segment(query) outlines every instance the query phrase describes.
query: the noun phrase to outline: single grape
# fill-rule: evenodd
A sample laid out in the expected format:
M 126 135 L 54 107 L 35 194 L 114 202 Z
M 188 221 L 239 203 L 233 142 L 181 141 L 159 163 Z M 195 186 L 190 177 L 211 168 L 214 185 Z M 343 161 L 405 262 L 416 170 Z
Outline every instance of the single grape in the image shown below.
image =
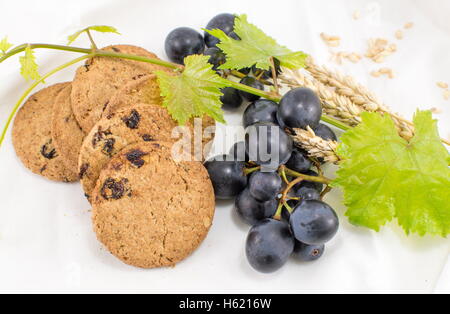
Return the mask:
M 251 194 L 248 188 L 247 188 L 236 198 L 235 205 L 236 210 L 239 215 L 244 221 L 250 225 L 254 225 L 264 219 L 273 217 L 276 212 L 278 204 L 277 200 L 273 199 L 266 202 L 261 202 L 255 199 Z
M 240 83 L 248 86 L 257 89 L 264 91 L 264 85 L 253 77 L 247 76 L 240 81 Z M 245 99 L 251 102 L 258 100 L 261 97 L 247 92 L 240 91 L 241 96 Z
M 223 13 L 216 16 L 207 24 L 206 29 L 210 30 L 217 29 L 222 30 L 225 34 L 229 35 L 234 30 L 235 16 L 232 14 L 227 13 Z M 220 42 L 219 39 L 213 36 L 206 32 L 205 32 L 204 36 L 205 38 L 205 42 L 208 47 L 214 47 Z
M 252 227 L 248 235 L 246 243 L 246 254 L 248 261 L 253 268 L 258 271 L 264 273 L 271 273 L 276 271 L 285 265 L 293 251 L 295 242 L 287 223 L 271 219 L 265 219 L 258 224 Z
M 242 104 L 243 104 L 243 100 L 239 92 L 239 91 L 234 88 L 230 87 L 226 87 L 221 90 L 223 94 L 220 98 L 221 103 L 222 101 L 222 108 L 229 111 L 233 111 L 239 109 Z
M 234 157 L 234 160 L 239 161 L 243 161 L 248 162 L 249 160 L 249 158 L 245 148 L 245 143 L 246 142 L 242 141 L 234 144 L 231 148 L 229 154 L 230 155 Z
M 255 199 L 261 202 L 265 202 L 274 199 L 278 196 L 282 189 L 282 180 L 280 176 L 275 172 L 261 172 L 259 171 L 252 174 L 248 182 L 248 187 L 251 194 Z
M 322 106 L 319 98 L 311 89 L 305 88 L 296 88 L 285 94 L 280 103 L 278 115 L 280 126 L 285 126 L 291 128 L 301 128 L 306 129 L 307 126 L 314 128 L 318 126 L 322 113 Z
M 276 171 L 280 165 L 285 164 L 289 159 L 291 155 L 293 147 L 293 139 L 277 126 L 275 124 L 266 122 L 259 122 L 247 128 L 245 137 L 246 145 L 246 150 L 249 156 L 250 160 L 262 166 L 264 171 Z
M 294 188 L 294 190 L 298 190 L 302 188 L 309 188 L 317 190 L 317 192 L 321 193 L 323 190 L 324 185 L 323 184 L 319 182 L 307 181 L 302 181 L 301 183 L 297 184 Z M 315 171 L 309 170 L 302 173 L 309 176 L 316 176 L 317 178 L 318 174 Z
M 333 238 L 337 233 L 339 226 L 339 220 L 334 210 L 330 206 L 323 202 L 315 200 L 306 200 L 300 202 L 290 217 L 290 224 L 292 232 L 297 240 L 303 243 L 311 245 L 319 245 L 324 244 Z
M 232 199 L 241 193 L 247 187 L 247 177 L 244 172 L 245 162 L 233 161 L 233 157 L 228 155 L 223 155 L 206 162 L 205 166 L 208 172 L 214 188 L 216 198 L 225 200 L 228 199 Z
M 184 58 L 190 55 L 197 54 L 203 54 L 205 47 L 202 35 L 193 29 L 186 27 L 181 27 L 172 31 L 167 37 L 165 43 L 165 50 L 167 55 L 171 61 L 180 64 L 184 64 Z
M 286 164 L 286 167 L 297 172 L 302 173 L 309 171 L 313 164 L 311 160 L 307 157 L 307 153 L 304 151 L 296 147 L 294 147 L 291 157 Z
M 300 186 L 300 184 L 299 184 L 295 186 L 293 190 L 295 195 L 303 200 L 319 200 L 321 199 L 321 195 L 319 191 L 315 188 L 313 188 L 306 186 Z
M 325 245 L 308 245 L 296 240 L 295 242 L 294 251 L 292 255 L 296 260 L 303 262 L 310 262 L 315 261 L 321 258 L 324 253 L 325 249 Z
M 210 56 L 209 60 L 208 62 L 213 65 L 213 70 L 217 71 L 219 66 L 220 66 L 226 62 L 226 56 L 219 48 L 213 47 L 205 50 L 204 55 L 209 56 Z
M 261 99 L 263 100 L 258 100 L 250 104 L 245 111 L 243 117 L 243 124 L 245 128 L 256 123 L 261 122 L 271 122 L 277 125 L 277 119 L 276 114 L 278 109 L 278 105 L 274 102 L 269 100 Z
M 330 141 L 337 141 L 337 137 L 336 135 L 331 128 L 324 124 L 320 124 L 315 128 L 312 130 L 315 132 L 316 136 L 320 137 L 325 140 Z

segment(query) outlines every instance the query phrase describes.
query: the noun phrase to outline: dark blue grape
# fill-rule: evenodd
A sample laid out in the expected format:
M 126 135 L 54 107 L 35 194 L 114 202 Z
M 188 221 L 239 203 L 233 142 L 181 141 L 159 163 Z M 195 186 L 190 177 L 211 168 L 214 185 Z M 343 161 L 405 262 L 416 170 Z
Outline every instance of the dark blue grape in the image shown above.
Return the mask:
M 243 116 L 243 120 L 244 128 L 259 122 L 269 122 L 277 124 L 277 118 L 276 113 L 277 115 L 278 106 L 275 102 L 268 100 L 262 99 L 264 100 L 258 100 L 250 104 L 246 109 Z
M 261 122 L 248 127 L 245 135 L 246 143 L 246 150 L 249 156 L 250 160 L 262 166 L 264 171 L 273 171 L 277 170 L 279 166 L 286 163 L 289 159 L 291 155 L 293 147 L 293 141 L 291 137 L 286 134 L 286 133 L 273 123 Z
M 275 172 L 261 172 L 259 171 L 252 174 L 248 182 L 248 187 L 251 194 L 255 199 L 261 202 L 265 202 L 274 199 L 278 196 L 282 189 L 282 185 L 283 183 L 281 177 Z
M 249 160 L 249 158 L 245 148 L 245 143 L 246 142 L 242 141 L 234 144 L 231 148 L 229 154 L 230 155 L 234 157 L 234 160 L 239 161 L 243 161 L 248 162 Z
M 315 132 L 316 136 L 320 137 L 325 140 L 330 141 L 337 141 L 337 137 L 335 133 L 333 132 L 331 128 L 324 124 L 320 124 L 315 128 L 312 130 Z
M 207 24 L 206 29 L 210 30 L 217 29 L 222 30 L 225 34 L 229 35 L 234 29 L 235 16 L 231 14 L 227 13 L 223 13 L 216 16 Z M 205 33 L 205 42 L 208 47 L 214 47 L 220 42 L 219 39 L 213 36 L 206 32 Z
M 220 66 L 226 62 L 226 57 L 224 53 L 219 49 L 215 47 L 213 47 L 205 50 L 204 55 L 209 56 L 211 56 L 210 57 L 208 62 L 213 65 L 213 70 L 217 71 L 219 66 Z
M 233 31 L 229 33 L 228 36 L 233 39 L 235 40 L 239 40 L 238 41 L 242 39 Z
M 315 188 L 310 187 L 306 186 L 300 186 L 300 184 L 299 184 L 295 186 L 293 190 L 295 195 L 303 200 L 319 200 L 321 199 L 321 195 L 319 191 Z
M 271 273 L 276 271 L 285 265 L 293 251 L 295 242 L 287 223 L 271 219 L 266 219 L 254 226 L 253 226 L 248 235 L 246 243 L 246 254 L 248 261 L 253 268 L 258 271 L 264 273 Z
M 228 155 L 223 155 L 206 162 L 205 166 L 208 172 L 214 188 L 216 198 L 225 200 L 234 198 L 242 192 L 247 187 L 247 177 L 244 172 L 245 162 L 233 161 L 233 157 Z
M 167 55 L 171 61 L 180 64 L 184 64 L 184 58 L 190 55 L 197 54 L 203 54 L 205 47 L 202 35 L 193 29 L 185 27 L 181 27 L 172 31 L 167 37 L 165 43 L 165 50 Z
M 285 126 L 291 128 L 302 128 L 304 129 L 308 126 L 315 129 L 319 124 L 322 113 L 322 106 L 319 98 L 311 89 L 305 88 L 296 88 L 285 94 L 280 103 L 278 115 L 280 126 Z
M 321 258 L 324 253 L 325 249 L 325 245 L 308 245 L 296 240 L 295 242 L 294 251 L 292 255 L 296 260 L 303 262 L 310 262 L 315 261 Z
M 253 77 L 247 76 L 240 81 L 240 83 L 248 86 L 257 89 L 264 91 L 264 85 Z M 246 92 L 240 91 L 241 96 L 248 101 L 252 102 L 257 100 L 261 98 L 260 97 L 253 94 Z
M 339 220 L 334 210 L 330 206 L 323 202 L 315 200 L 308 200 L 304 201 L 301 201 L 290 217 L 290 224 L 292 232 L 297 240 L 303 243 L 311 245 L 319 245 L 324 244 L 332 239 L 337 233 L 339 226 Z
M 302 173 L 309 171 L 313 164 L 311 160 L 307 157 L 307 153 L 304 151 L 296 147 L 294 147 L 291 157 L 287 163 L 286 162 L 286 167 L 297 172 Z
M 261 202 L 255 199 L 250 193 L 249 189 L 245 189 L 236 199 L 235 203 L 235 207 L 238 214 L 245 222 L 251 225 L 254 225 L 263 220 L 267 218 L 271 218 L 275 215 L 278 205 L 278 201 L 274 199 L 265 202 Z
M 221 90 L 223 94 L 220 99 L 222 103 L 222 108 L 229 111 L 233 111 L 239 109 L 243 103 L 243 100 L 239 92 L 239 91 L 234 88 L 230 87 L 226 87 Z
M 302 181 L 301 183 L 297 184 L 294 188 L 294 190 L 298 190 L 302 188 L 309 188 L 317 190 L 317 192 L 321 193 L 323 190 L 324 185 L 322 183 L 310 181 Z M 315 171 L 309 170 L 302 173 L 309 176 L 316 176 L 317 178 L 318 174 Z

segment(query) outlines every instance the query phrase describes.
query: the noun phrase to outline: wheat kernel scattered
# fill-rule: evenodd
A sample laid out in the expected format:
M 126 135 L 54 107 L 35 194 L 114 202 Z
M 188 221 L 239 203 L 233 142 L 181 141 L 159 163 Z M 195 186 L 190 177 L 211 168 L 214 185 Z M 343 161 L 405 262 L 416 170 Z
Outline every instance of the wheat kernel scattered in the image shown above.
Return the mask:
M 402 30 L 398 30 L 395 34 L 395 36 L 398 40 L 402 40 L 404 37 L 403 31 Z
M 447 83 L 443 82 L 437 82 L 437 86 L 443 89 L 448 89 L 449 87 L 449 85 Z
M 411 29 L 414 25 L 414 23 L 413 22 L 409 22 L 405 24 L 404 27 L 406 29 Z
M 429 110 L 434 114 L 441 114 L 442 112 L 442 110 L 438 108 L 434 107 Z
M 447 88 L 445 91 L 444 89 L 443 96 L 445 100 L 449 100 L 450 98 L 450 92 Z
M 336 47 L 340 46 L 340 44 L 341 38 L 338 36 L 331 36 L 324 33 L 321 33 L 320 35 L 322 39 L 325 43 L 326 44 L 330 47 Z

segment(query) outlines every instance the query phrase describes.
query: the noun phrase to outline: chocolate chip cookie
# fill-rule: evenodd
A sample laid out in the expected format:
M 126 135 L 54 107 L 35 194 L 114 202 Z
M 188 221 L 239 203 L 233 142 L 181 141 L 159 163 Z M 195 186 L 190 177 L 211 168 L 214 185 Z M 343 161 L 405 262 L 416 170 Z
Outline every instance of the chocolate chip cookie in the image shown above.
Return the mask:
M 56 149 L 61 156 L 67 168 L 76 173 L 78 172 L 78 162 L 80 150 L 85 134 L 76 120 L 72 110 L 71 101 L 71 85 L 68 85 L 60 92 L 55 101 L 53 109 L 52 126 L 52 136 L 54 143 Z
M 84 131 L 88 133 L 99 119 L 115 92 L 128 82 L 132 81 L 144 75 L 150 74 L 156 70 L 168 71 L 165 67 L 143 62 L 107 57 L 96 57 L 87 61 L 84 66 L 80 67 L 77 71 L 72 86 L 72 91 L 71 96 L 73 111 L 78 122 Z M 158 58 L 155 54 L 149 52 L 142 48 L 128 45 L 117 45 L 104 48 L 104 50 L 153 58 Z
M 79 168 L 79 173 L 82 185 L 89 200 L 91 193 L 94 188 L 100 172 L 112 158 L 115 155 L 126 146 L 133 143 L 142 141 L 148 142 L 157 140 L 171 142 L 175 142 L 177 139 L 172 138 L 172 131 L 177 125 L 172 119 L 166 109 L 157 105 L 144 104 L 142 105 L 138 104 L 111 114 L 100 120 L 86 137 L 81 147 L 78 164 Z
M 200 162 L 175 162 L 171 156 L 171 144 L 159 142 L 141 142 L 127 147 L 111 159 L 106 167 L 102 170 L 97 184 L 93 192 L 93 225 L 98 239 L 115 256 L 128 265 L 144 268 L 172 266 L 186 258 L 199 246 L 206 236 L 212 223 L 215 207 L 213 188 L 207 172 Z
M 51 135 L 53 110 L 56 98 L 60 92 L 70 85 L 70 83 L 61 83 L 46 88 L 36 93 L 30 97 L 20 109 L 16 116 L 13 127 L 12 134 L 13 143 L 16 153 L 24 165 L 35 174 L 41 175 L 51 180 L 63 182 L 70 182 L 77 181 L 78 177 L 77 172 L 72 170 L 65 165 L 64 159 L 57 149 Z

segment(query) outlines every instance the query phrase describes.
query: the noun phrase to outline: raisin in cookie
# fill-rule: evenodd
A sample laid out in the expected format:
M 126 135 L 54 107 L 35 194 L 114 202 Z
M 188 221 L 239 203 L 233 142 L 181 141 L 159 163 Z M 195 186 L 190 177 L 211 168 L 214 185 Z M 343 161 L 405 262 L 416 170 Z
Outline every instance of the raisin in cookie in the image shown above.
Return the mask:
M 54 143 L 56 149 L 63 159 L 67 168 L 76 173 L 78 172 L 78 162 L 80 150 L 85 134 L 76 120 L 71 107 L 71 85 L 69 85 L 60 92 L 55 101 L 53 109 L 52 126 L 52 136 Z
M 148 63 L 122 59 L 107 57 L 96 57 L 87 61 L 85 65 L 79 68 L 76 73 L 72 86 L 72 91 L 71 96 L 73 111 L 78 122 L 84 131 L 88 133 L 100 118 L 104 110 L 107 106 L 112 96 L 125 84 L 144 75 L 149 74 L 157 70 L 168 71 L 165 67 Z M 155 54 L 149 52 L 142 48 L 128 45 L 117 45 L 104 48 L 104 50 L 153 58 L 158 58 Z
M 51 134 L 52 122 L 52 117 L 55 100 L 60 92 L 71 83 L 61 83 L 46 88 L 32 95 L 25 103 L 18 112 L 13 125 L 12 136 L 13 143 L 16 153 L 24 165 L 35 174 L 41 175 L 53 181 L 70 182 L 77 181 L 78 177 L 77 172 L 72 170 L 65 165 L 63 158 L 55 147 Z
M 157 105 L 143 104 L 145 105 L 138 104 L 111 114 L 100 120 L 86 137 L 81 147 L 78 164 L 79 168 L 79 173 L 82 185 L 89 200 L 91 193 L 94 188 L 100 172 L 110 160 L 115 155 L 126 146 L 133 143 L 141 141 L 145 142 L 157 140 L 171 142 L 175 142 L 177 139 L 172 138 L 172 130 L 178 126 L 172 119 L 166 109 Z
M 171 155 L 171 145 L 160 142 L 142 142 L 127 147 L 110 160 L 109 164 L 102 170 L 93 194 L 93 225 L 98 239 L 115 256 L 128 265 L 144 268 L 151 268 L 173 266 L 187 257 L 198 247 L 207 235 L 213 220 L 215 205 L 213 188 L 207 172 L 200 162 L 175 162 Z

